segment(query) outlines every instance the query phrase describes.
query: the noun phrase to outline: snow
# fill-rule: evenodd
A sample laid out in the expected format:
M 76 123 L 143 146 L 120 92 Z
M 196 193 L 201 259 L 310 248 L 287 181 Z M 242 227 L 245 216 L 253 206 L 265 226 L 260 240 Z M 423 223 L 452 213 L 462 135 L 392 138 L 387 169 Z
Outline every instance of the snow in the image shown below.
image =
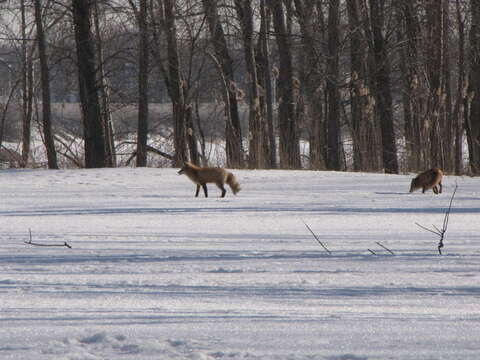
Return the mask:
M 209 198 L 194 197 L 195 187 L 185 176 L 178 176 L 175 169 L 121 168 L 84 170 L 2 170 L 0 177 L 0 217 L 3 231 L 0 236 L 0 359 L 84 359 L 292 359 L 359 360 L 370 359 L 478 359 L 480 355 L 480 220 L 480 190 L 478 178 L 445 176 L 443 195 L 407 193 L 412 175 L 397 175 L 303 171 L 266 171 L 234 170 L 243 190 L 235 197 L 228 188 L 223 200 L 218 189 L 209 185 Z M 442 256 L 437 251 L 438 237 L 416 226 L 441 227 L 455 184 L 459 184 L 452 208 Z M 23 243 L 29 240 L 29 228 L 35 243 L 58 245 L 67 242 L 72 248 L 35 246 Z M 307 224 L 332 253 L 328 255 L 303 224 Z M 394 251 L 394 256 L 375 243 L 376 241 Z

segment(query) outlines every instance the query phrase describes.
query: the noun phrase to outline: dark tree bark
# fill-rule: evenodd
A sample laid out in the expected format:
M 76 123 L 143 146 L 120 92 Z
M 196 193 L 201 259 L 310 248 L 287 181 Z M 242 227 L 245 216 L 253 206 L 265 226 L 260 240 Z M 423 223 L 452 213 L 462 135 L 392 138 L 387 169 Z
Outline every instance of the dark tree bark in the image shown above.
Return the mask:
M 37 32 L 37 41 L 40 64 L 42 95 L 42 122 L 43 138 L 45 145 L 47 154 L 48 166 L 49 169 L 58 169 L 57 159 L 55 145 L 53 137 L 51 119 L 50 81 L 49 70 L 47 60 L 45 35 L 43 27 L 41 7 L 40 0 L 34 0 L 35 14 L 35 20 Z
M 259 80 L 257 74 L 257 68 L 255 56 L 253 24 L 253 10 L 251 0 L 235 0 L 235 4 L 237 13 L 241 27 L 243 41 L 245 60 L 249 85 L 249 168 L 265 168 L 267 161 L 267 155 L 265 151 L 266 147 L 264 146 L 265 134 L 265 120 L 262 114 L 261 110 L 259 86 Z
M 31 146 L 31 129 L 33 110 L 33 66 L 32 55 L 33 49 L 30 51 L 28 44 L 26 26 L 27 28 L 26 18 L 25 0 L 21 0 L 20 6 L 21 16 L 21 24 L 22 42 L 21 46 L 22 56 L 22 71 L 21 76 L 22 98 L 22 166 L 27 168 L 28 164 Z
M 268 5 L 272 12 L 272 16 L 279 55 L 279 69 L 278 88 L 279 104 L 278 113 L 280 138 L 279 147 L 280 167 L 286 169 L 295 169 L 301 167 L 299 143 L 298 131 L 296 122 L 294 93 L 292 55 L 285 24 L 284 13 L 282 2 L 274 0 L 268 0 Z
M 147 166 L 147 150 L 148 120 L 149 110 L 148 103 L 149 99 L 148 94 L 148 78 L 149 56 L 147 10 L 147 0 L 140 0 L 139 6 L 138 23 L 139 29 L 138 76 L 138 119 L 137 144 L 136 163 L 137 167 L 143 167 Z
M 442 3 L 441 29 L 442 33 L 442 66 L 441 70 L 443 79 L 443 91 L 442 96 L 440 99 L 444 110 L 441 119 L 441 131 L 440 136 L 441 150 L 444 155 L 444 163 L 443 167 L 446 172 L 452 172 L 454 168 L 455 151 L 453 151 L 455 142 L 455 135 L 456 131 L 453 116 L 452 74 L 452 67 L 450 55 L 451 37 L 451 25 L 449 7 L 451 2 L 447 0 L 443 0 Z
M 101 100 L 100 102 L 102 118 L 102 124 L 104 128 L 105 140 L 106 165 L 110 167 L 116 167 L 116 157 L 114 137 L 114 129 L 110 106 L 110 99 L 109 88 L 106 82 L 104 63 L 103 38 L 102 40 L 100 25 L 100 18 L 103 14 L 99 8 L 99 2 L 95 0 L 94 9 L 94 17 L 93 15 L 95 34 L 95 45 L 97 65 L 97 81 L 99 85 L 99 95 Z
M 151 29 L 154 41 L 151 50 L 156 60 L 155 64 L 159 69 L 163 77 L 168 94 L 172 102 L 175 155 L 174 160 L 174 166 L 178 166 L 184 161 L 188 160 L 187 149 L 190 156 L 190 161 L 196 164 L 200 164 L 200 158 L 198 149 L 197 138 L 194 127 L 193 110 L 189 98 L 189 86 L 188 82 L 183 75 L 178 46 L 176 18 L 177 18 L 175 1 L 169 0 L 156 0 L 157 7 L 153 7 L 153 1 L 150 8 L 150 15 L 152 24 Z M 162 41 L 164 37 L 166 41 L 167 54 L 166 58 L 167 66 L 165 67 L 161 60 L 161 50 L 164 46 Z M 198 131 L 202 137 L 202 132 L 200 126 L 198 126 Z M 189 45 L 193 48 L 193 43 Z M 161 35 L 164 35 L 161 40 Z
M 324 33 L 325 29 L 318 23 L 323 24 L 323 14 L 316 11 L 315 0 L 294 0 L 295 7 L 300 27 L 302 44 L 301 49 L 302 66 L 300 79 L 306 99 L 306 115 L 310 130 L 310 167 L 313 169 L 326 169 L 326 144 L 325 123 L 323 113 L 323 100 L 324 92 L 322 70 L 323 61 L 320 57 L 321 52 L 318 45 L 321 39 L 317 34 L 319 32 Z
M 437 166 L 447 170 L 450 168 L 447 157 L 450 156 L 452 147 L 452 128 L 447 123 L 449 112 L 448 102 L 450 99 L 448 88 L 448 79 L 449 79 L 446 49 L 446 29 L 448 17 L 445 10 L 445 0 L 428 0 L 426 8 L 427 22 L 427 52 L 428 56 L 427 67 L 429 90 L 429 124 L 430 132 L 429 136 L 430 140 L 430 166 Z
M 187 135 L 186 113 L 183 82 L 180 67 L 177 44 L 177 36 L 175 20 L 175 2 L 171 0 L 164 0 L 164 28 L 167 40 L 168 58 L 168 70 L 170 82 L 170 96 L 172 101 L 174 124 L 175 163 L 174 166 L 180 167 L 183 162 L 187 160 L 187 147 L 186 143 Z
M 426 81 L 422 65 L 423 61 L 421 54 L 422 45 L 420 24 L 416 8 L 417 4 L 417 0 L 403 0 L 397 3 L 399 16 L 399 27 L 403 30 L 403 34 L 399 34 L 400 52 L 400 65 L 401 69 L 403 86 L 402 93 L 402 100 L 404 116 L 404 126 L 406 150 L 407 161 L 406 166 L 407 170 L 414 171 L 418 171 L 428 167 L 427 159 L 429 151 L 424 140 L 429 136 L 426 133 L 426 106 L 428 95 L 428 91 L 425 86 Z
M 339 34 L 340 30 L 339 23 L 340 18 L 339 7 L 339 0 L 331 0 L 329 4 L 328 17 L 328 51 L 327 66 L 326 87 L 327 109 L 327 156 L 327 169 L 332 170 L 341 170 L 341 155 L 340 122 L 340 101 L 338 85 L 339 79 Z
M 399 170 L 398 166 L 397 151 L 394 128 L 390 76 L 390 61 L 387 49 L 387 44 L 382 32 L 384 20 L 384 15 L 383 2 L 380 0 L 369 0 L 370 10 L 370 17 L 372 36 L 372 45 L 375 63 L 375 94 L 377 109 L 377 115 L 379 118 L 382 142 L 382 149 L 383 165 L 385 173 L 392 173 L 396 174 Z
M 459 40 L 458 41 L 458 67 L 457 90 L 455 106 L 453 113 L 455 136 L 455 144 L 454 167 L 455 174 L 459 175 L 463 174 L 463 142 L 464 124 L 463 120 L 466 112 L 466 97 L 465 88 L 467 76 L 466 77 L 465 40 L 465 20 L 463 12 L 461 8 L 459 0 L 456 0 L 456 14 Z
M 469 63 L 470 67 L 468 91 L 469 105 L 469 111 L 466 123 L 467 137 L 469 152 L 469 161 L 472 174 L 476 175 L 480 175 L 480 1 L 476 0 L 470 0 L 471 21 L 472 21 L 470 32 L 470 44 Z
M 242 139 L 239 114 L 238 111 L 238 103 L 235 90 L 236 86 L 234 76 L 233 61 L 230 55 L 227 44 L 223 28 L 220 22 L 216 0 L 202 0 L 205 9 L 206 17 L 209 27 L 211 38 L 215 53 L 216 61 L 218 61 L 221 73 L 222 81 L 226 83 L 229 98 L 224 101 L 228 103 L 227 108 L 226 140 L 227 167 L 243 167 L 243 156 Z
M 381 157 L 378 150 L 378 139 L 374 116 L 373 106 L 374 100 L 370 85 L 370 78 L 368 62 L 368 43 L 365 34 L 363 24 L 365 20 L 365 14 L 366 10 L 362 1 L 356 0 L 347 0 L 347 9 L 349 26 L 351 79 L 350 89 L 351 99 L 351 129 L 353 149 L 353 168 L 357 171 L 378 171 L 379 167 L 378 161 Z
M 270 12 L 265 3 L 265 0 L 260 0 L 260 26 L 259 37 L 256 52 L 256 60 L 258 80 L 264 90 L 264 95 L 260 97 L 260 104 L 262 111 L 263 117 L 266 121 L 265 138 L 263 142 L 267 161 L 268 168 L 277 168 L 276 149 L 276 141 L 274 120 L 273 113 L 273 95 L 271 69 L 270 59 L 269 32 L 271 20 L 270 17 Z
M 83 124 L 85 148 L 85 167 L 90 168 L 106 167 L 105 154 L 105 140 L 101 116 L 101 112 L 98 95 L 98 87 L 96 81 L 96 76 L 94 43 L 90 20 L 92 8 L 92 0 L 72 0 L 73 22 L 74 22 L 76 46 L 80 97 L 83 120 Z

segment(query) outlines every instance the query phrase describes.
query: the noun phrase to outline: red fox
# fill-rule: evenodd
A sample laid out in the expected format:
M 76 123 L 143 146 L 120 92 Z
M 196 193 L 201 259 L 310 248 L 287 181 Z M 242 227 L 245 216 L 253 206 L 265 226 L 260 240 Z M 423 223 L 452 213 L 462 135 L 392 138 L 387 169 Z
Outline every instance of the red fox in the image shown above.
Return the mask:
M 205 168 L 199 167 L 189 162 L 185 162 L 181 169 L 178 172 L 178 174 L 184 174 L 197 185 L 195 197 L 198 197 L 201 185 L 204 191 L 205 197 L 208 197 L 208 193 L 206 183 L 214 183 L 221 189 L 222 193 L 221 197 L 225 197 L 226 191 L 223 184 L 227 183 L 235 194 L 240 191 L 240 186 L 233 174 L 222 168 Z
M 411 182 L 410 193 L 418 189 L 422 188 L 422 193 L 431 188 L 435 194 L 442 193 L 442 184 L 441 182 L 443 177 L 443 173 L 441 169 L 437 168 L 433 168 L 426 171 L 416 176 Z

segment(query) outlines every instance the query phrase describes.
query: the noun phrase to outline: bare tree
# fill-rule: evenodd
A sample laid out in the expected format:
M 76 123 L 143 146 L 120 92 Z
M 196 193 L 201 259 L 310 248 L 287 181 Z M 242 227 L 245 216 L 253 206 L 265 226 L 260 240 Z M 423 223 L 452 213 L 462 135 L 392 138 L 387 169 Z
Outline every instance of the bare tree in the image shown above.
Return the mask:
M 329 2 L 328 19 L 328 50 L 326 84 L 327 112 L 327 158 L 327 169 L 334 170 L 341 170 L 341 145 L 340 122 L 340 107 L 339 84 L 339 33 L 340 29 L 339 24 L 340 19 L 339 4 L 339 0 L 333 0 Z
M 397 155 L 397 148 L 394 128 L 392 96 L 390 80 L 391 72 L 389 55 L 387 49 L 387 44 L 383 34 L 384 16 L 384 3 L 379 0 L 369 0 L 371 30 L 372 34 L 371 47 L 373 51 L 375 63 L 375 71 L 374 75 L 375 83 L 375 95 L 377 107 L 377 115 L 379 118 L 381 132 L 382 144 L 383 165 L 385 173 L 398 173 L 399 169 Z
M 267 158 L 266 148 L 263 143 L 266 139 L 265 132 L 265 120 L 261 111 L 260 102 L 260 96 L 259 81 L 257 73 L 257 69 L 254 44 L 253 11 L 251 0 L 235 0 L 235 4 L 241 27 L 242 34 L 247 75 L 249 85 L 249 168 L 263 168 L 266 166 Z
M 428 113 L 429 117 L 430 139 L 430 166 L 438 166 L 444 168 L 448 166 L 446 150 L 451 148 L 451 143 L 445 148 L 447 136 L 451 140 L 451 128 L 446 133 L 447 128 L 446 123 L 448 115 L 447 97 L 449 92 L 448 87 L 447 60 L 445 50 L 445 28 L 447 20 L 447 16 L 445 10 L 445 0 L 428 0 L 426 6 L 427 28 L 427 52 L 428 60 L 426 64 L 429 87 L 429 109 Z
M 421 34 L 422 30 L 420 24 L 419 15 L 416 10 L 417 4 L 417 0 L 403 0 L 396 3 L 399 20 L 398 38 L 400 46 L 400 64 L 402 76 L 401 77 L 403 86 L 402 91 L 402 98 L 406 152 L 407 161 L 406 166 L 407 170 L 418 170 L 429 166 L 427 162 L 429 150 L 425 147 L 426 129 L 426 113 L 427 93 L 424 67 L 423 66 L 424 60 L 421 52 L 423 41 Z
M 458 40 L 458 67 L 457 90 L 455 105 L 453 112 L 455 135 L 455 146 L 454 167 L 456 175 L 461 175 L 463 172 L 463 166 L 462 162 L 463 158 L 463 143 L 464 123 L 464 119 L 466 112 L 466 83 L 467 79 L 466 68 L 466 62 L 465 55 L 466 51 L 465 28 L 465 14 L 460 5 L 460 1 L 456 0 L 456 15 L 459 39 Z
M 96 75 L 94 43 L 90 19 L 91 19 L 93 0 L 72 0 L 73 23 L 74 23 L 76 46 L 80 97 L 83 122 L 85 149 L 85 166 L 88 168 L 105 167 L 106 163 L 105 158 L 105 142 L 104 131 L 101 119 L 101 112 L 98 95 L 97 77 Z
M 31 128 L 33 112 L 33 47 L 28 46 L 27 32 L 26 9 L 25 0 L 21 0 L 20 5 L 21 31 L 21 69 L 22 105 L 22 164 L 25 168 L 28 164 L 31 146 Z
M 213 60 L 218 64 L 218 68 L 222 82 L 226 84 L 226 88 L 224 91 L 228 92 L 224 101 L 227 103 L 226 110 L 226 130 L 225 134 L 226 146 L 227 166 L 232 167 L 243 167 L 243 154 L 242 139 L 236 92 L 236 83 L 234 77 L 233 61 L 228 49 L 224 31 L 219 17 L 217 0 L 202 0 L 204 7 L 214 49 L 216 60 Z
M 471 21 L 472 21 L 470 31 L 470 46 L 469 61 L 470 69 L 468 85 L 469 111 L 466 123 L 467 138 L 468 144 L 470 168 L 472 173 L 476 175 L 480 175 L 480 2 L 476 0 L 470 0 Z
M 313 169 L 349 169 L 353 163 L 353 170 L 399 172 L 399 159 L 403 170 L 412 171 L 436 165 L 447 171 L 462 172 L 462 140 L 466 129 L 472 172 L 480 172 L 480 125 L 476 124 L 480 113 L 477 62 L 478 4 L 472 0 L 406 0 L 390 1 L 368 0 L 220 0 L 126 0 L 61 0 L 41 2 L 43 33 L 48 35 L 48 67 L 51 102 L 61 100 L 64 94 L 80 94 L 85 145 L 85 165 L 92 166 L 114 165 L 113 121 L 117 106 L 139 105 L 138 118 L 148 118 L 148 102 L 164 100 L 165 89 L 172 102 L 170 137 L 166 142 L 174 144 L 175 165 L 187 159 L 198 162 L 200 150 L 208 162 L 209 123 L 204 112 L 206 102 L 212 105 L 220 89 L 225 109 L 226 166 L 243 166 L 246 159 L 243 144 L 249 142 L 248 167 L 276 167 L 277 155 L 282 168 L 301 167 L 300 144 L 309 140 L 307 163 Z M 0 73 L 10 69 L 11 84 L 18 82 L 20 91 L 12 92 L 9 109 L 19 106 L 22 120 L 22 164 L 28 165 L 34 104 L 36 74 L 41 85 L 41 67 L 32 65 L 40 52 L 35 41 L 34 1 L 1 1 L 1 10 L 10 13 L 0 19 L 2 58 L 9 65 L 0 67 Z M 165 134 L 164 121 L 150 116 L 150 124 L 135 130 L 128 121 L 117 122 L 129 132 L 139 131 L 139 156 L 143 156 L 144 133 L 158 127 Z M 133 39 L 139 39 L 137 31 L 140 18 L 145 18 L 148 50 L 142 54 L 142 46 L 131 46 Z M 242 137 L 241 122 L 242 99 L 248 107 L 249 132 Z M 75 71 L 71 30 L 77 39 L 78 89 L 71 79 Z M 15 117 L 10 110 L 3 121 L 7 133 L 20 127 L 9 119 Z M 148 57 L 148 66 L 140 65 L 138 74 L 125 67 Z M 352 152 L 344 151 L 344 142 L 352 140 Z M 148 17 L 140 16 L 140 7 L 147 7 Z M 78 124 L 69 124 L 66 131 L 77 131 Z M 52 117 L 57 125 L 56 106 L 51 107 Z M 242 86 L 248 90 L 248 96 L 240 99 Z M 60 15 L 71 10 L 74 18 Z M 101 143 L 105 148 L 103 154 L 97 152 Z M 55 140 L 59 149 L 67 145 Z M 219 82 L 211 87 L 212 78 Z M 149 69 L 139 78 L 142 69 Z M 406 152 L 397 152 L 397 146 Z
M 171 0 L 164 0 L 164 30 L 167 38 L 168 60 L 168 67 L 170 90 L 170 95 L 172 102 L 172 109 L 174 120 L 175 165 L 176 167 L 181 166 L 183 162 L 187 160 L 187 147 L 186 142 L 188 130 L 186 120 L 187 112 L 184 93 L 184 82 L 181 71 L 178 51 L 177 38 L 177 32 L 175 20 L 175 2 Z M 192 159 L 196 163 L 199 159 Z M 196 144 L 190 144 L 196 148 Z
M 268 0 L 268 5 L 272 12 L 272 17 L 279 56 L 278 92 L 279 100 L 278 117 L 280 137 L 279 146 L 280 168 L 293 169 L 301 167 L 298 131 L 296 117 L 294 93 L 292 51 L 288 38 L 285 16 L 282 2 L 274 0 Z
M 260 0 L 260 28 L 258 40 L 255 53 L 257 70 L 257 78 L 259 83 L 264 91 L 263 96 L 260 96 L 260 105 L 263 117 L 266 122 L 265 138 L 263 142 L 267 161 L 268 168 L 277 168 L 276 149 L 276 140 L 274 119 L 272 77 L 272 70 L 270 58 L 270 42 L 269 38 L 271 18 L 269 10 L 265 3 L 266 0 Z
M 322 5 L 314 0 L 294 0 L 295 8 L 299 24 L 301 35 L 301 55 L 300 82 L 306 98 L 306 120 L 309 125 L 310 132 L 309 136 L 310 144 L 310 167 L 313 169 L 326 169 L 326 140 L 323 101 L 325 91 L 323 77 L 323 70 L 324 56 L 322 56 L 321 45 L 324 40 L 323 35 L 325 32 Z
M 40 64 L 42 95 L 42 114 L 43 118 L 42 121 L 43 137 L 45 144 L 47 154 L 48 166 L 51 169 L 58 169 L 57 159 L 54 140 L 52 132 L 51 115 L 50 84 L 49 68 L 48 68 L 46 48 L 46 42 L 42 18 L 42 12 L 40 0 L 34 0 L 35 14 L 35 20 L 37 32 L 37 41 Z
M 145 167 L 147 164 L 147 152 L 148 118 L 149 110 L 148 103 L 149 99 L 148 94 L 148 78 L 149 56 L 147 10 L 147 0 L 139 0 L 138 26 L 139 28 L 138 75 L 138 122 L 137 141 L 136 164 L 139 167 Z
M 116 166 L 116 160 L 114 134 L 114 129 L 110 105 L 110 93 L 106 78 L 105 69 L 105 59 L 103 47 L 103 41 L 100 24 L 101 18 L 104 19 L 104 10 L 100 8 L 99 1 L 95 1 L 93 9 L 93 19 L 94 25 L 96 58 L 98 71 L 97 72 L 97 81 L 99 85 L 99 93 L 103 128 L 104 126 L 105 141 L 106 165 L 110 167 Z
M 368 60 L 368 44 L 364 26 L 366 9 L 363 1 L 355 0 L 347 0 L 348 21 L 349 25 L 351 80 L 350 89 L 351 107 L 351 133 L 353 149 L 353 169 L 359 171 L 377 171 L 379 168 L 379 141 L 376 128 L 374 113 L 374 95 L 370 85 L 371 84 Z

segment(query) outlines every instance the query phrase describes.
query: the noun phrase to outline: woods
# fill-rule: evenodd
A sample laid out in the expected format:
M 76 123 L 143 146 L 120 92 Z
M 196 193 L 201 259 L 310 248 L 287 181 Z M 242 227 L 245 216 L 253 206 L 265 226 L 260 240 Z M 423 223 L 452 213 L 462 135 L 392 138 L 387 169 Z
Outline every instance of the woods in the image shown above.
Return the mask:
M 185 160 L 201 165 L 212 163 L 234 168 L 262 168 L 305 169 L 396 173 L 417 171 L 436 166 L 450 174 L 480 174 L 480 2 L 473 0 L 336 0 L 332 1 L 306 0 L 100 0 L 20 1 L 0 1 L 0 52 L 1 145 L 10 153 L 18 153 L 14 167 L 99 167 L 128 165 L 153 166 L 155 157 L 165 152 L 168 159 L 163 165 L 178 166 Z M 34 139 L 41 139 L 45 162 L 40 161 L 33 148 Z M 66 114 L 64 109 L 78 105 L 78 115 Z

